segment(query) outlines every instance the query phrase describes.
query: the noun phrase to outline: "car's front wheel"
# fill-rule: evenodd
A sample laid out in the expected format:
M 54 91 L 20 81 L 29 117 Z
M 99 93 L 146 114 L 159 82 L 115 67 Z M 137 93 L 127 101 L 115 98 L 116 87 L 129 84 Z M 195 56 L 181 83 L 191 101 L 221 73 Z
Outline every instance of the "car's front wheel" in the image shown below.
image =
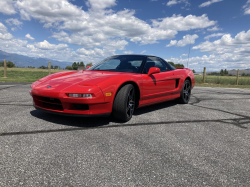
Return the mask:
M 114 100 L 112 114 L 113 112 L 113 117 L 119 120 L 127 122 L 128 121 L 131 119 L 135 108 L 135 90 L 133 85 L 132 84 L 128 84 L 124 86 L 118 91 L 118 92 Z
M 183 85 L 183 86 L 179 100 L 181 104 L 187 104 L 189 102 L 191 94 L 191 84 L 189 80 L 187 79 L 186 79 Z

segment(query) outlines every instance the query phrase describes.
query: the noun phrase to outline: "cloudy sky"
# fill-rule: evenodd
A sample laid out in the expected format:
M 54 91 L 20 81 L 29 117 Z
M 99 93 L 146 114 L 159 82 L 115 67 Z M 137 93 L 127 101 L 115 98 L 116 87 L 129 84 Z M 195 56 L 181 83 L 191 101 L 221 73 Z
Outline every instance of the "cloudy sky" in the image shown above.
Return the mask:
M 243 69 L 250 68 L 250 0 L 0 0 L 0 50 L 12 53 L 16 53 L 33 57 L 44 57 L 56 60 L 74 62 L 72 61 L 97 62 L 106 57 L 116 54 L 140 54 L 155 55 L 176 63 L 181 63 L 187 66 L 188 58 L 189 53 L 189 68 L 201 71 L 203 67 L 207 67 L 208 71 L 219 70 L 223 68 L 232 69 L 236 68 Z

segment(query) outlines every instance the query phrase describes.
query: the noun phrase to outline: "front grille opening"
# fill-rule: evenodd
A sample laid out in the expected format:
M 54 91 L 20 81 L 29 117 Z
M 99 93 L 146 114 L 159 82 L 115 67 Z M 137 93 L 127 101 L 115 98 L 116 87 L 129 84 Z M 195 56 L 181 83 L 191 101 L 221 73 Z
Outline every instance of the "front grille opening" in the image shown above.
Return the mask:
M 89 106 L 86 104 L 73 104 L 74 110 L 89 110 Z
M 35 105 L 38 105 L 36 106 L 41 107 L 47 109 L 56 110 L 63 111 L 64 109 L 60 100 L 56 98 L 45 97 L 41 96 L 34 95 L 34 99 Z
M 53 103 L 57 104 L 61 104 L 61 101 L 60 100 L 56 98 L 52 98 L 48 97 L 37 96 L 38 99 L 43 102 Z
M 63 106 L 61 105 L 57 105 L 43 102 L 41 104 L 42 109 L 43 108 L 45 108 L 54 110 L 58 110 L 63 111 Z

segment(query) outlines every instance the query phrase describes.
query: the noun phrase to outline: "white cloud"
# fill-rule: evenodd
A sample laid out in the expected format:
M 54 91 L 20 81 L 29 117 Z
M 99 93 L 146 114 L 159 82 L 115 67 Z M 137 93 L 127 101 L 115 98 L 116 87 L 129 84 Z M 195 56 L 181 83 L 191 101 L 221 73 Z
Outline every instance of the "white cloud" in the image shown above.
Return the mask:
M 140 53 L 141 54 L 142 54 L 146 52 L 146 50 L 145 50 Z
M 115 5 L 116 5 L 116 0 L 89 0 L 86 2 L 87 6 L 88 6 L 95 10 L 98 9 L 102 9 L 109 8 Z
M 66 48 L 69 46 L 66 44 L 57 44 L 59 45 L 54 44 L 50 44 L 48 41 L 44 40 L 43 42 L 39 42 L 35 43 L 35 46 L 40 49 L 45 50 L 58 50 L 56 49 L 61 50 Z
M 177 31 L 185 31 L 193 29 L 197 29 L 206 28 L 214 25 L 218 22 L 214 21 L 210 21 L 207 16 L 206 14 L 201 15 L 203 16 L 189 15 L 185 17 L 184 17 L 180 15 L 175 15 L 175 13 L 172 17 L 162 18 L 164 19 L 153 20 L 153 26 L 162 29 L 169 29 Z
M 79 49 L 76 51 L 77 53 L 89 56 L 89 55 L 96 56 L 98 54 L 101 56 L 103 56 L 104 52 L 103 54 L 103 50 L 101 50 L 97 48 L 96 48 L 93 50 L 87 50 L 83 48 L 82 48 L 80 49 Z
M 82 10 L 81 7 L 77 7 L 66 0 L 35 0 L 31 1 L 25 0 L 22 1 L 18 0 L 16 4 L 20 12 L 22 19 L 29 20 L 32 18 L 36 19 L 43 23 L 45 28 L 54 27 L 60 30 L 56 33 L 51 36 L 61 41 L 77 45 L 86 48 L 100 47 L 105 41 L 118 38 L 127 39 L 133 42 L 138 42 L 141 44 L 149 44 L 156 43 L 160 40 L 171 39 L 180 31 L 207 27 L 212 26 L 217 22 L 214 21 L 210 21 L 206 15 L 198 16 L 193 16 L 191 15 L 184 17 L 180 15 L 165 18 L 157 20 L 152 20 L 152 25 L 151 25 L 144 21 L 135 17 L 135 11 L 126 9 L 117 12 L 108 9 L 117 4 L 115 0 L 88 0 L 87 4 L 89 8 L 88 12 Z M 70 31 L 73 33 L 62 36 L 61 33 L 66 31 Z
M 12 27 L 11 29 L 12 31 L 16 31 L 17 29 L 17 27 Z
M 188 0 L 169 0 L 166 5 L 168 6 L 177 5 L 175 4 L 185 3 L 187 7 L 188 4 L 189 6 L 189 4 Z
M 13 14 L 17 13 L 16 12 L 13 6 L 13 0 L 0 0 L 0 8 L 1 6 L 0 11 L 1 13 L 9 15 Z
M 214 55 L 212 54 L 208 56 L 206 55 L 193 57 L 189 58 L 189 64 L 188 68 L 193 69 L 197 71 L 202 72 L 204 67 L 206 67 L 207 71 L 218 71 L 222 69 L 229 69 L 227 70 L 234 69 L 248 69 L 249 67 L 249 63 L 250 57 L 248 56 L 243 56 L 235 54 L 229 53 L 225 53 L 221 55 Z M 183 64 L 186 68 L 187 64 L 188 58 L 171 58 L 169 59 L 164 59 L 167 61 L 171 61 L 171 62 Z
M 115 0 L 89 0 L 86 2 L 89 7 L 88 11 L 84 11 L 82 8 L 72 4 L 71 1 L 63 0 L 15 0 L 15 7 L 20 13 L 21 19 L 26 20 L 36 19 L 46 28 L 51 28 L 59 30 L 53 33 L 52 37 L 63 43 L 73 44 L 81 47 L 79 50 L 75 51 L 69 48 L 67 44 L 52 44 L 45 40 L 41 42 L 30 44 L 26 44 L 26 47 L 20 48 L 21 52 L 25 53 L 29 55 L 34 55 L 36 50 L 38 56 L 46 55 L 61 59 L 71 57 L 71 59 L 75 58 L 96 58 L 103 57 L 114 54 L 116 50 L 124 50 L 129 41 L 137 43 L 141 45 L 157 43 L 160 40 L 172 39 L 177 35 L 179 31 L 186 31 L 194 29 L 204 29 L 216 25 L 216 21 L 209 20 L 206 14 L 200 16 L 190 15 L 186 16 L 176 15 L 155 20 L 150 20 L 153 22 L 147 22 L 140 19 L 135 16 L 135 11 L 126 9 L 117 12 L 111 9 L 118 2 Z M 182 3 L 189 4 L 187 0 L 177 0 L 177 2 Z M 58 54 L 63 54 L 62 51 L 65 51 L 65 56 Z M 185 44 L 178 42 L 180 46 Z M 11 28 L 15 31 L 15 26 Z M 10 41 L 14 41 L 13 37 Z
M 23 24 L 24 23 L 20 21 L 17 19 L 11 18 L 6 20 L 5 19 L 6 23 L 8 23 L 10 25 L 14 25 L 19 26 Z
M 131 51 L 125 51 L 122 53 L 127 54 L 133 54 L 134 52 L 130 50 Z
M 13 36 L 9 33 L 4 34 L 0 33 L 0 39 L 4 40 L 8 40 L 12 38 Z M 1 44 L 2 46 L 2 43 Z
M 0 22 L 0 40 L 8 40 L 12 38 L 13 37 L 9 32 L 8 34 L 7 27 L 5 25 Z M 2 45 L 2 44 L 0 41 L 1 45 Z
M 234 37 L 236 38 L 232 38 L 230 34 L 224 34 L 220 39 L 213 42 L 209 42 L 209 41 L 204 42 L 199 45 L 193 47 L 193 49 L 200 49 L 200 51 L 204 52 L 219 53 L 221 54 L 227 52 L 232 52 L 236 50 L 236 46 L 237 47 L 239 46 L 238 50 L 239 48 L 243 49 L 243 48 L 245 49 L 249 47 L 250 39 L 250 30 L 247 32 L 243 31 L 239 33 Z
M 224 0 L 212 0 L 205 2 L 199 5 L 200 9 L 202 7 L 206 7 L 211 5 L 211 4 L 223 1 Z
M 209 38 L 222 36 L 226 34 L 224 33 L 216 33 L 209 35 L 205 37 L 204 38 L 204 39 L 209 40 Z
M 77 6 L 70 3 L 66 0 L 31 0 L 33 1 L 25 0 L 21 0 L 23 1 L 18 0 L 16 3 L 16 7 L 19 9 L 21 16 L 22 19 L 26 20 L 30 20 L 31 18 L 32 17 L 39 20 L 43 23 L 47 22 L 52 24 L 53 22 L 56 26 L 60 21 L 64 21 L 72 19 L 83 19 L 86 14 L 82 9 L 81 11 L 81 7 L 77 7 Z
M 218 26 L 215 26 L 211 28 L 206 29 L 208 30 L 207 31 L 213 32 L 216 31 L 221 30 L 223 29 L 216 27 Z
M 32 38 L 31 35 L 29 33 L 25 35 L 25 38 L 30 40 L 34 40 L 33 36 Z
M 189 35 L 183 36 L 183 39 L 178 41 L 178 43 L 176 40 L 172 40 L 171 39 L 170 44 L 169 44 L 165 47 L 175 46 L 179 47 L 183 47 L 190 44 L 194 44 L 196 39 L 200 36 L 197 35 L 195 34 L 193 35 Z
M 172 40 L 171 39 L 170 44 L 169 44 L 165 47 L 175 46 L 177 44 L 177 40 Z
M 248 0 L 246 4 L 243 6 L 245 16 L 247 14 L 250 14 L 250 0 Z
M 211 42 L 207 41 L 193 47 L 193 49 L 197 49 L 201 51 L 202 52 L 207 52 L 211 54 L 209 57 L 205 56 L 207 58 L 196 57 L 192 60 L 203 60 L 203 62 L 209 64 L 207 65 L 212 67 L 213 69 L 213 65 L 215 69 L 221 67 L 234 68 L 238 67 L 237 68 L 241 69 L 249 67 L 250 53 L 250 30 L 246 32 L 244 31 L 243 31 L 237 34 L 234 38 L 229 34 L 224 34 L 221 38 L 221 39 Z
M 48 58 L 61 61 L 67 61 L 71 62 L 75 61 L 79 61 L 79 59 L 83 59 L 87 62 L 93 61 L 99 61 L 98 57 L 96 56 L 91 56 L 89 57 L 82 54 L 78 54 L 67 46 L 66 44 L 51 44 L 45 40 L 46 41 L 30 44 L 29 45 L 27 40 L 18 39 L 12 36 L 8 31 L 6 26 L 0 22 L 0 50 L 2 50 L 11 53 L 15 53 L 32 57 L 37 57 Z M 114 45 L 116 44 L 111 44 Z
M 7 27 L 3 24 L 0 22 L 0 33 L 7 33 L 8 31 L 7 32 Z

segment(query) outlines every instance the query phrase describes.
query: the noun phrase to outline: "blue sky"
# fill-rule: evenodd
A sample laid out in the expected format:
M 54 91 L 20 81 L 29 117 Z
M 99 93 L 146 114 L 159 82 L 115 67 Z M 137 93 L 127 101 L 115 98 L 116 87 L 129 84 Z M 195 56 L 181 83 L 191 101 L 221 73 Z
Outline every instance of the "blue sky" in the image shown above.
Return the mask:
M 181 63 L 187 66 L 189 48 L 191 43 L 191 48 L 189 56 L 189 68 L 201 71 L 203 67 L 207 67 L 208 71 L 213 71 L 222 69 L 245 69 L 250 68 L 250 0 L 129 0 L 11 0 L 0 0 L 0 8 L 0 50 L 12 53 L 16 53 L 33 57 L 44 57 L 56 60 L 72 62 L 76 61 L 93 62 L 97 62 L 108 56 L 119 54 L 142 54 L 155 55 L 176 63 Z

